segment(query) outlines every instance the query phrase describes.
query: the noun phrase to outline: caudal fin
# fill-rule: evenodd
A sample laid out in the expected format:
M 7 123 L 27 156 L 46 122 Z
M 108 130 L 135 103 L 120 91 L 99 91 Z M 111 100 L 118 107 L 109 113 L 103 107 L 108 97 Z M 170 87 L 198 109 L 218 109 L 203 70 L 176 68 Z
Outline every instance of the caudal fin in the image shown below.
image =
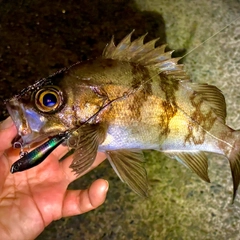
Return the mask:
M 234 146 L 228 157 L 230 165 L 232 175 L 233 183 L 233 194 L 232 203 L 233 203 L 236 196 L 237 191 L 240 181 L 240 130 L 238 130 L 234 132 L 233 133 L 235 140 Z

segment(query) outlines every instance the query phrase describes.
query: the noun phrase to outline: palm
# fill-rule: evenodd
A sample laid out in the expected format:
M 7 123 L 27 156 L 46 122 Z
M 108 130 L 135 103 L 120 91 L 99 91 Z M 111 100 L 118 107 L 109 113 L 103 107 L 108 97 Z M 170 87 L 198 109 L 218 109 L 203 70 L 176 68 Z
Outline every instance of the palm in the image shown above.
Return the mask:
M 2 154 L 0 154 L 0 235 L 10 239 L 27 239 L 35 238 L 50 222 L 65 216 L 69 216 L 79 214 L 90 210 L 101 204 L 104 199 L 103 192 L 100 187 L 106 187 L 106 183 L 101 180 L 96 181 L 91 187 L 89 191 L 83 190 L 77 190 L 73 191 L 67 190 L 68 185 L 76 178 L 69 168 L 71 157 L 61 162 L 57 161 L 67 150 L 62 146 L 57 149 L 42 163 L 36 167 L 26 171 L 13 174 L 10 173 L 10 167 L 19 157 L 19 151 L 11 149 L 4 151 L 10 144 L 10 140 L 16 133 L 15 127 L 11 127 L 11 133 L 8 129 L 0 132 L 0 140 L 4 132 L 5 142 L 1 145 L 0 150 Z M 104 159 L 104 155 L 100 155 L 95 165 L 99 163 Z M 100 201 L 93 198 L 100 194 Z M 92 203 L 96 200 L 96 204 Z

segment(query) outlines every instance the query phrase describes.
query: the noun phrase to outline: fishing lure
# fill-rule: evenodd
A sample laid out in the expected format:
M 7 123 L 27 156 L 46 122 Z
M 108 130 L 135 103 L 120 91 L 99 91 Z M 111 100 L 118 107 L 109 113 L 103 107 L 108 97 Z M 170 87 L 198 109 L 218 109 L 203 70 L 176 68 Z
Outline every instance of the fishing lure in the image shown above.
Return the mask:
M 65 133 L 59 134 L 55 136 L 43 144 L 25 155 L 14 163 L 12 165 L 10 171 L 12 173 L 24 171 L 38 165 L 39 164 L 55 149 L 69 137 L 69 135 L 66 131 Z

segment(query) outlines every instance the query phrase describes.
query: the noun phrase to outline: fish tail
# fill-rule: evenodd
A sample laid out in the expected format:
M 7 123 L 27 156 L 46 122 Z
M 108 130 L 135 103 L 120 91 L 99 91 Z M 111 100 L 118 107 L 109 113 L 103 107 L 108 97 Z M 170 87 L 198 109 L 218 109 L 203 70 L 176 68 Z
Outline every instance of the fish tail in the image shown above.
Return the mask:
M 233 203 L 236 196 L 237 191 L 240 181 L 240 130 L 237 130 L 233 132 L 233 136 L 235 140 L 233 147 L 228 156 L 228 158 L 230 165 L 232 175 L 233 183 L 233 194 L 232 203 Z

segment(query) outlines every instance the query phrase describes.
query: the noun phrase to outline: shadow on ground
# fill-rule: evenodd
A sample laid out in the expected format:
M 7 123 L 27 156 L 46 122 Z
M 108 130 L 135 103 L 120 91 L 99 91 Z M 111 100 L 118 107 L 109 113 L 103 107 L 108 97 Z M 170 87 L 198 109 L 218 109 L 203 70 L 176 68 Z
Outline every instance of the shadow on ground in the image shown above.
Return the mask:
M 72 0 L 67 3 L 60 1 L 55 1 L 51 2 L 42 0 L 13 2 L 4 1 L 0 2 L 0 93 L 1 120 L 6 117 L 7 113 L 3 104 L 3 100 L 10 97 L 14 93 L 41 78 L 51 74 L 63 67 L 68 66 L 80 60 L 84 60 L 101 55 L 103 48 L 110 40 L 113 34 L 117 42 L 134 29 L 136 29 L 134 37 L 144 34 L 148 31 L 148 39 L 160 37 L 159 43 L 165 42 L 165 26 L 161 15 L 154 12 L 142 12 L 138 10 L 133 1 L 118 0 L 112 1 L 82 1 Z

